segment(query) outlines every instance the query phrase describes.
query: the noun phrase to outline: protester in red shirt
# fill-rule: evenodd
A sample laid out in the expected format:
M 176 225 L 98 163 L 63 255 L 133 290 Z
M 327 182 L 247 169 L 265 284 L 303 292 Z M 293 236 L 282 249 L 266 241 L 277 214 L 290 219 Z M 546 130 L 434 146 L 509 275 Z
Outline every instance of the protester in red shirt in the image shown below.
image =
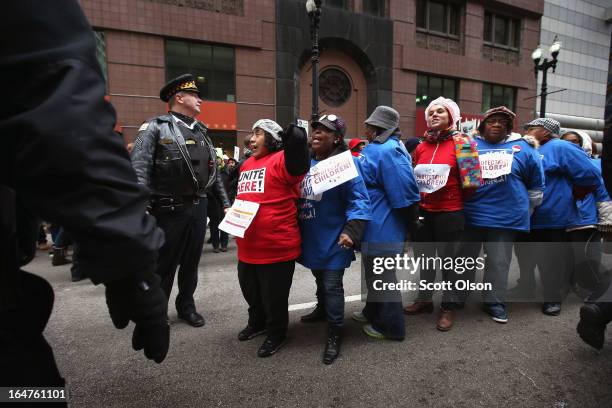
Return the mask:
M 291 125 L 284 131 L 275 121 L 263 119 L 254 123 L 251 140 L 252 156 L 242 163 L 239 174 L 236 200 L 258 203 L 259 207 L 255 217 L 242 238 L 236 238 L 238 250 L 238 276 L 243 295 L 249 306 L 249 324 L 237 335 L 240 341 L 248 340 L 267 332 L 267 338 L 258 350 L 258 357 L 267 357 L 275 353 L 285 343 L 288 323 L 288 298 L 295 266 L 295 261 L 300 254 L 301 242 L 297 219 L 297 200 L 299 196 L 299 185 L 310 166 L 306 135 L 304 129 Z
M 361 152 L 365 147 L 366 143 L 365 141 L 358 138 L 354 138 L 349 141 L 348 147 L 354 157 L 358 157 L 362 153 Z
M 450 99 L 439 97 L 431 102 L 424 112 L 428 127 L 421 143 L 417 146 L 413 156 L 414 171 L 421 197 L 420 206 L 420 214 L 424 222 L 417 233 L 417 241 L 424 244 L 415 244 L 415 253 L 422 254 L 428 257 L 438 257 L 442 259 L 457 256 L 457 245 L 464 228 L 463 199 L 468 190 L 473 192 L 480 183 L 480 171 L 475 143 L 466 136 L 457 131 L 457 124 L 460 119 L 460 110 L 457 104 Z M 454 311 L 462 307 L 462 294 L 452 290 L 445 290 L 437 326 L 440 331 L 447 331 L 451 329 L 454 321 Z M 406 314 L 411 315 L 433 311 L 432 290 L 421 290 L 417 301 L 403 310 Z M 420 279 L 430 283 L 435 282 L 436 266 L 432 268 L 421 268 Z M 453 282 L 460 277 L 454 271 L 442 269 L 443 280 Z M 462 152 L 467 149 L 466 160 Z M 460 158 L 457 154 L 457 148 L 462 154 Z

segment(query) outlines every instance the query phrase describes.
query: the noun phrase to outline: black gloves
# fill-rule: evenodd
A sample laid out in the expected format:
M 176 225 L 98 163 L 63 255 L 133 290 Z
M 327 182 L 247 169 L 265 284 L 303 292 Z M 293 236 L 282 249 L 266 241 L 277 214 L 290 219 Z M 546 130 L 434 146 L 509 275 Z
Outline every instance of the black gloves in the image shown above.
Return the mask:
M 406 220 L 406 224 L 408 236 L 408 240 L 415 241 L 417 231 L 419 227 L 419 205 L 420 204 L 416 203 L 408 207 L 398 208 L 403 218 Z
M 294 124 L 289 124 L 285 130 L 280 133 L 284 148 L 285 162 L 285 166 L 289 174 L 293 176 L 300 176 L 306 173 L 310 168 L 310 159 L 308 150 L 306 133 L 304 129 Z
M 167 308 L 168 300 L 160 285 L 161 278 L 151 272 L 140 278 L 128 278 L 117 281 L 106 283 L 106 301 L 113 324 L 119 329 L 125 328 L 131 319 L 135 324 L 132 341 L 133 350 L 143 350 L 146 357 L 160 363 L 165 359 L 169 346 L 169 325 L 167 319 Z

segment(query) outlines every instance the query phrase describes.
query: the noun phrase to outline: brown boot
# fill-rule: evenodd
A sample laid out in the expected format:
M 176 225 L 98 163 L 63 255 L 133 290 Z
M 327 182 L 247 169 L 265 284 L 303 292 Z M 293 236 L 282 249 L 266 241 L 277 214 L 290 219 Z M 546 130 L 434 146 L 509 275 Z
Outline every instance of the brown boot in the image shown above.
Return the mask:
M 404 314 L 409 315 L 415 315 L 423 313 L 432 313 L 433 309 L 433 302 L 429 301 L 417 301 L 412 304 L 404 308 Z
M 445 310 L 441 309 L 437 324 L 437 329 L 441 331 L 449 331 L 452 327 L 454 322 L 455 316 L 455 312 L 451 310 Z
M 72 260 L 66 257 L 67 249 L 64 247 L 59 248 L 57 247 L 53 247 L 52 267 L 53 266 L 59 266 L 67 264 L 72 263 Z

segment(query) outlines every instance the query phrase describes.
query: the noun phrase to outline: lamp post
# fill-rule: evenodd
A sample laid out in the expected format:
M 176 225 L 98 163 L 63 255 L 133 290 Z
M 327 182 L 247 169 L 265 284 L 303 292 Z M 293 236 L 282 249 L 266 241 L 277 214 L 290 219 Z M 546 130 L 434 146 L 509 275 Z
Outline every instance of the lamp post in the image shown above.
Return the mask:
M 554 74 L 556 68 L 558 55 L 562 45 L 560 41 L 559 42 L 556 35 L 553 42 L 554 43 L 550 46 L 549 51 L 552 57 L 552 61 L 545 58 L 541 61 L 543 52 L 540 46 L 535 49 L 531 55 L 531 57 L 534 62 L 534 71 L 537 83 L 539 69 L 543 72 L 541 90 L 540 118 L 544 118 L 546 110 L 547 84 L 547 72 L 551 67 Z
M 318 68 L 319 58 L 318 35 L 319 26 L 321 11 L 321 0 L 307 0 L 306 4 L 306 8 L 310 21 L 310 29 L 312 45 L 311 59 L 312 67 L 312 107 L 311 120 L 314 121 L 318 119 Z

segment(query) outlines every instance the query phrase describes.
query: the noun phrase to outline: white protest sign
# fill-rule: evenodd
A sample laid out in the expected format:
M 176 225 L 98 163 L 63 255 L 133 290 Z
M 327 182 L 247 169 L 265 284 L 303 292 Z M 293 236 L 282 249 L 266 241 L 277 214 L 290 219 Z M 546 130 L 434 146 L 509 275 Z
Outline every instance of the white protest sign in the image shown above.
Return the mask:
M 300 192 L 300 197 L 309 200 L 320 201 L 322 197 L 322 194 L 314 194 L 312 186 L 312 175 L 309 171 L 305 176 L 299 186 Z
M 502 150 L 497 151 L 491 151 L 483 154 L 479 154 L 479 158 L 483 179 L 494 179 L 511 173 L 512 166 L 513 154 Z
M 419 164 L 414 169 L 414 175 L 420 192 L 427 193 L 432 193 L 440 189 L 446 185 L 450 171 L 450 166 L 447 164 Z
M 301 119 L 297 119 L 297 126 L 298 126 L 304 129 L 306 132 L 307 137 L 308 137 L 309 131 L 309 122 L 306 120 Z
M 354 162 L 350 151 L 348 150 L 340 154 L 331 157 L 320 162 L 310 169 L 312 192 L 313 195 L 318 195 L 358 176 L 358 172 Z
M 266 168 L 257 169 L 245 171 L 243 171 L 240 174 L 237 189 L 237 193 L 265 193 L 265 180 Z
M 233 156 L 234 160 L 238 161 L 239 160 L 240 152 L 240 148 L 236 146 L 234 146 L 234 154 Z
M 244 238 L 244 234 L 245 232 L 251 224 L 259 208 L 259 203 L 257 203 L 236 199 L 232 207 L 228 210 L 218 228 L 232 235 Z

